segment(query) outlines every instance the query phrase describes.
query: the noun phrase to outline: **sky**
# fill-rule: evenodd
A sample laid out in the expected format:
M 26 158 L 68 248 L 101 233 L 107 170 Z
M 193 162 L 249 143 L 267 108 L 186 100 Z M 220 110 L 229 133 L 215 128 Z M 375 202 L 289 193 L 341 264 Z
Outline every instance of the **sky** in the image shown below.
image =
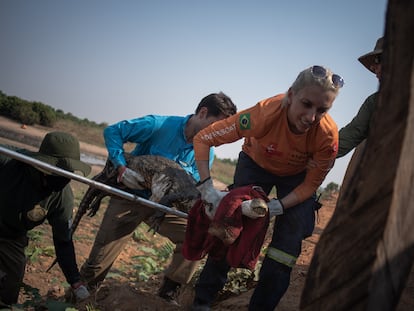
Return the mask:
M 114 1 L 106 0 L 39 0 L 35 1 L 17 0 L 0 0 L 0 89 L 3 93 L 31 101 L 37 101 L 98 123 L 105 122 L 109 124 L 150 114 L 183 116 L 193 113 L 201 98 L 211 93 L 222 91 L 231 97 L 239 110 L 251 107 L 261 100 L 287 91 L 300 71 L 313 65 L 323 65 L 344 78 L 345 84 L 329 112 L 340 129 L 352 119 L 365 99 L 378 89 L 378 79 L 358 62 L 357 57 L 373 50 L 376 40 L 384 34 L 387 5 L 386 0 L 368 0 L 328 1 L 322 0 L 262 1 L 228 0 L 192 1 L 176 0 Z M 340 184 L 352 153 L 337 160 L 322 186 L 332 182 Z M 219 158 L 237 159 L 242 141 L 217 147 L 216 154 Z

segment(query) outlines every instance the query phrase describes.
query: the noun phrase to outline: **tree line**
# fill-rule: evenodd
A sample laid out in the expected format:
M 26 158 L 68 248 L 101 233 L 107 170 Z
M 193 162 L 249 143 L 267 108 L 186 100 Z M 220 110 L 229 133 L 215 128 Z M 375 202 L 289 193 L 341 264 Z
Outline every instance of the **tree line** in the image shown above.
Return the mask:
M 104 129 L 109 124 L 105 123 L 96 124 L 96 122 L 88 120 L 87 118 L 81 119 L 75 116 L 70 113 L 66 113 L 59 109 L 55 109 L 52 107 L 41 102 L 25 100 L 15 96 L 9 96 L 0 90 L 0 115 L 2 115 L 26 125 L 40 125 L 48 127 L 53 127 L 57 120 L 64 119 L 72 121 L 76 123 Z

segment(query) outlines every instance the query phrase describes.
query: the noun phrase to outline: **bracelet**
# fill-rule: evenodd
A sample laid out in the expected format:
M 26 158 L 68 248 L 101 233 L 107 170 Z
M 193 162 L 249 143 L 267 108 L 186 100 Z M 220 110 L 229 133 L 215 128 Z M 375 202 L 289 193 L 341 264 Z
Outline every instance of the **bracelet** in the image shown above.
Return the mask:
M 278 201 L 280 204 L 284 212 L 285 208 L 281 200 L 279 199 L 275 199 L 277 200 L 278 200 Z
M 197 187 L 201 185 L 210 179 L 211 179 L 211 176 L 209 176 L 209 177 L 203 180 L 204 181 L 200 181 L 196 184 L 196 188 Z

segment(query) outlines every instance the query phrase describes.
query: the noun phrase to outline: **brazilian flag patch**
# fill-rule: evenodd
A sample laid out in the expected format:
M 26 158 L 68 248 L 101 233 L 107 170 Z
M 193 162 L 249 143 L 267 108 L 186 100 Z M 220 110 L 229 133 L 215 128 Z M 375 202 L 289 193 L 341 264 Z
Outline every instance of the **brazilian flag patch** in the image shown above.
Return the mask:
M 246 129 L 244 130 L 250 129 L 251 125 L 250 120 L 250 113 L 245 113 L 247 114 L 241 114 L 239 117 L 239 124 L 241 129 Z

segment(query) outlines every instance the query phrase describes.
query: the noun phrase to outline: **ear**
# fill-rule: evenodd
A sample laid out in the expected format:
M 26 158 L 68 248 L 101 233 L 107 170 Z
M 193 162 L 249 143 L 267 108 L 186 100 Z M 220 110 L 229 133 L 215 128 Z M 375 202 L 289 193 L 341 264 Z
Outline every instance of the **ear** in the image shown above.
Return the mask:
M 201 107 L 198 113 L 199 114 L 197 114 L 200 119 L 206 118 L 208 113 L 208 108 L 206 107 Z
M 288 100 L 288 104 L 290 104 L 292 102 L 293 92 L 292 88 L 291 87 L 288 89 L 287 96 Z

